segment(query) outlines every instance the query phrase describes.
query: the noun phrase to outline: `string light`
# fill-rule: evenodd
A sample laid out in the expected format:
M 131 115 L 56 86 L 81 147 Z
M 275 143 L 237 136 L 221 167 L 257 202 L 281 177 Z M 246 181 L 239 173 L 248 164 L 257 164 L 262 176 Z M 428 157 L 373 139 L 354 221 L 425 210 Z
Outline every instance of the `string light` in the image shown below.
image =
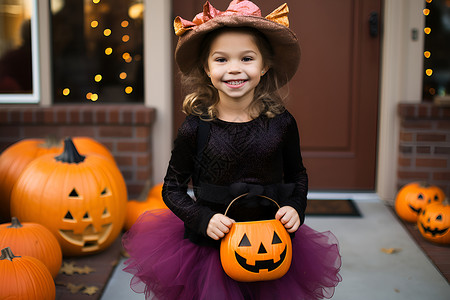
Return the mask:
M 431 69 L 427 69 L 426 72 L 427 77 L 428 76 L 432 76 L 433 72 L 433 70 Z
M 86 99 L 91 100 L 92 94 L 93 93 L 89 92 L 86 94 Z
M 119 74 L 119 78 L 123 80 L 127 78 L 127 73 L 126 72 L 122 72 Z
M 96 82 L 100 82 L 102 79 L 102 75 L 100 74 L 96 74 L 98 75 L 95 75 L 94 79 Z
M 134 89 L 130 86 L 127 86 L 125 89 L 125 93 L 127 94 L 131 94 L 133 90 Z
M 129 35 L 123 35 L 122 38 L 123 43 L 124 42 L 128 42 L 130 38 Z
M 424 28 L 424 30 L 425 34 L 429 35 L 431 32 L 431 28 L 429 27 L 428 27 Z
M 93 0 L 91 1 L 95 4 L 97 4 L 101 1 L 99 0 Z
M 429 51 L 425 51 L 424 54 L 425 58 L 427 58 L 427 59 L 431 57 L 431 52 Z
M 423 13 L 426 17 L 427 16 L 430 14 L 430 10 L 428 9 L 423 9 Z
M 96 95 L 95 93 L 91 95 L 91 101 L 95 101 L 94 102 L 98 100 L 99 97 L 97 93 Z
M 127 20 L 125 20 L 121 22 L 121 26 L 124 28 L 128 27 L 129 23 Z
M 70 89 L 68 88 L 64 88 L 63 90 L 63 94 L 64 96 L 68 96 L 70 93 Z
M 94 20 L 90 23 L 90 25 L 92 28 L 96 28 L 98 25 L 99 24 L 98 21 Z
M 104 30 L 103 33 L 105 36 L 110 36 L 111 34 L 111 29 L 108 29 L 108 28 Z
M 105 54 L 107 55 L 111 55 L 113 51 L 111 47 L 109 47 L 105 49 Z

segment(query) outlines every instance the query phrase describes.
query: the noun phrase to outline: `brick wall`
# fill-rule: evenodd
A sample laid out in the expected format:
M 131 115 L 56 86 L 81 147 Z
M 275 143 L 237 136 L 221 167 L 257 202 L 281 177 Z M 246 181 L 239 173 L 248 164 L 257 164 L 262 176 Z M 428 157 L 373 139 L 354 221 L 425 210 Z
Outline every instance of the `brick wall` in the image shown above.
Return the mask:
M 105 145 L 112 153 L 126 181 L 129 197 L 136 197 L 142 190 L 147 180 L 152 180 L 151 128 L 156 114 L 154 109 L 135 104 L 123 105 L 105 105 L 55 105 L 51 107 L 43 107 L 31 105 L 0 105 L 0 153 L 10 145 L 24 138 L 44 138 L 52 136 L 62 139 L 67 136 L 88 136 Z
M 426 181 L 431 184 L 441 187 L 450 199 L 450 107 L 440 107 L 430 103 L 411 104 L 401 103 L 398 108 L 401 120 L 398 163 L 398 188 L 412 181 Z

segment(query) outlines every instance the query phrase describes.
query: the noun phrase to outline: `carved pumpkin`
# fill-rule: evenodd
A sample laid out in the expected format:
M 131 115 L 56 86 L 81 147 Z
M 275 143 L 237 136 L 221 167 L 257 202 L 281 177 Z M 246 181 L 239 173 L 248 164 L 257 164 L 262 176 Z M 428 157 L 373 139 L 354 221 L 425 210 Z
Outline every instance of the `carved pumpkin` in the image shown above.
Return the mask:
M 56 277 L 60 269 L 62 262 L 62 254 L 60 246 L 57 240 L 54 236 L 48 229 L 41 225 L 36 223 L 25 223 L 21 224 L 17 218 L 13 217 L 11 223 L 1 224 L 0 227 L 0 249 L 8 247 L 17 255 L 31 256 L 36 258 L 42 262 L 49 270 L 54 279 Z
M 158 209 L 168 209 L 163 201 L 161 193 L 162 191 L 162 184 L 159 184 L 152 187 L 148 182 L 142 192 L 140 196 L 135 200 L 131 200 L 127 202 L 127 209 L 125 225 L 125 230 L 129 230 L 143 212 Z
M 443 191 L 439 187 L 420 182 L 415 182 L 408 184 L 401 188 L 396 197 L 395 204 L 395 210 L 398 216 L 402 219 L 408 222 L 417 222 L 418 216 L 423 210 L 426 206 L 432 203 L 440 203 L 444 201 L 445 195 Z
M 450 205 L 442 203 L 435 203 L 427 206 L 420 216 L 419 216 L 417 225 L 422 236 L 429 241 L 440 244 L 450 244 Z
M 0 220 L 10 221 L 10 202 L 11 192 L 14 185 L 22 172 L 31 161 L 40 156 L 48 154 L 54 154 L 61 153 L 63 149 L 63 144 L 61 140 L 50 138 L 45 139 L 25 139 L 17 142 L 10 146 L 1 153 L 0 158 L 0 205 L 2 208 L 0 211 Z M 97 153 L 104 156 L 114 162 L 113 156 L 105 146 L 89 137 L 76 137 L 72 140 L 81 154 Z
M 60 156 L 48 155 L 42 156 L 34 160 L 22 173 L 13 189 L 11 201 L 12 214 L 24 221 L 40 223 L 48 228 L 57 238 L 60 244 L 64 255 L 73 256 L 96 253 L 105 249 L 117 238 L 124 224 L 127 199 L 127 193 L 124 180 L 116 164 L 99 155 L 91 154 L 83 156 L 78 153 L 70 138 L 65 141 L 65 150 Z
M 282 277 L 289 269 L 292 258 L 292 247 L 290 237 L 285 228 L 278 219 L 243 222 L 237 222 L 233 224 L 228 234 L 222 239 L 220 247 L 220 255 L 222 266 L 227 275 L 235 280 L 245 282 L 272 280 Z
M 54 300 L 56 295 L 56 288 L 52 277 L 49 271 L 42 262 L 35 258 L 30 256 L 15 256 L 9 247 L 1 250 L 0 263 L 0 299 L 16 299 L 39 300 Z

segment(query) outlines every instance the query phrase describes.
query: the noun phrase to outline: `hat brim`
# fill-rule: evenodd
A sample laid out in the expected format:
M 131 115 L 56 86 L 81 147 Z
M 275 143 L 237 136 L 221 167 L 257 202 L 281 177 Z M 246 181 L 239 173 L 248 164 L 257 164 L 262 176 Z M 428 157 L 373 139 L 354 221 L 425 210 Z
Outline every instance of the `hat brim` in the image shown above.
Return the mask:
M 181 36 L 178 41 L 175 52 L 175 59 L 182 73 L 187 74 L 197 65 L 200 52 L 200 45 L 207 34 L 222 27 L 251 27 L 261 32 L 268 40 L 272 48 L 274 55 L 274 65 L 271 67 L 277 75 L 279 82 L 281 86 L 285 85 L 296 73 L 300 60 L 301 53 L 299 44 L 295 33 L 285 26 L 266 19 L 262 17 L 235 15 L 225 15 L 223 16 L 218 16 L 202 24 L 195 27 Z

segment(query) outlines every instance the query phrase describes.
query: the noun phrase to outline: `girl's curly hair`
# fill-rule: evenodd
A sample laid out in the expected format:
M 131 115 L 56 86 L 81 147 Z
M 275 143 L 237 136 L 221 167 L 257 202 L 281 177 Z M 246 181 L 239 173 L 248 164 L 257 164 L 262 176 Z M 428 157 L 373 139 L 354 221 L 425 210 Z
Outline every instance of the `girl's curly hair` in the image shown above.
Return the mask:
M 271 118 L 281 113 L 285 110 L 283 101 L 284 99 L 280 92 L 279 81 L 273 69 L 273 53 L 270 44 L 262 33 L 255 29 L 247 27 L 237 27 L 239 28 L 224 27 L 208 34 L 204 39 L 200 48 L 202 50 L 199 56 L 197 65 L 189 73 L 181 75 L 181 85 L 183 90 L 186 94 L 183 104 L 183 112 L 188 115 L 195 115 L 200 116 L 206 120 L 212 120 L 216 118 L 217 114 L 217 105 L 219 101 L 219 96 L 217 90 L 212 84 L 204 69 L 206 65 L 211 45 L 214 39 L 223 32 L 236 31 L 250 34 L 253 38 L 264 59 L 264 65 L 271 67 L 264 75 L 255 89 L 254 98 L 249 108 L 249 112 L 256 111 Z M 252 119 L 258 116 L 252 115 Z

